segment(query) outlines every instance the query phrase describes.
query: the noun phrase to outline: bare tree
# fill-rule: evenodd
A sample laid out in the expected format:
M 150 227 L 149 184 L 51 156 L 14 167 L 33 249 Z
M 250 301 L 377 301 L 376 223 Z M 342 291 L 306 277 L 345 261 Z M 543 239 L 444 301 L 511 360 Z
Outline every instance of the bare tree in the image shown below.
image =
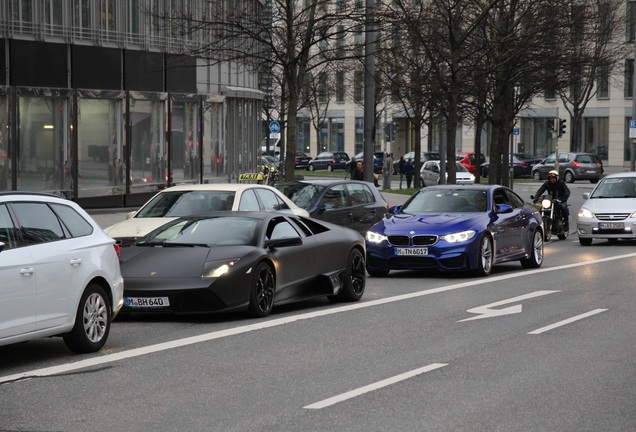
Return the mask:
M 210 64 L 225 62 L 237 62 L 252 71 L 257 71 L 268 65 L 274 73 L 279 73 L 284 90 L 281 94 L 281 111 L 288 115 L 284 122 L 286 134 L 285 153 L 285 180 L 293 179 L 297 134 L 297 114 L 299 109 L 302 86 L 307 83 L 308 71 L 321 68 L 325 63 L 332 63 L 351 58 L 354 54 L 345 42 L 363 20 L 363 10 L 356 8 L 357 2 L 321 0 L 269 0 L 265 2 L 244 2 L 227 7 L 227 2 L 209 2 L 205 10 L 198 14 L 184 13 L 161 17 L 163 22 L 184 34 L 196 33 L 206 43 L 193 49 L 185 45 L 182 53 L 206 58 Z

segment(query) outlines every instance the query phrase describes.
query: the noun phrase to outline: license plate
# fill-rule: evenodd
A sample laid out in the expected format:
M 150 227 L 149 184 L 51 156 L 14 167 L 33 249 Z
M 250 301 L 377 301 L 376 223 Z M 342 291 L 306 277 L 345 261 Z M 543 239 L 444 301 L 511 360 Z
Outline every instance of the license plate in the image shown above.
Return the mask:
M 428 249 L 426 248 L 395 248 L 395 251 L 396 255 L 407 256 L 421 256 L 428 255 Z
M 585 172 L 590 173 L 596 173 L 596 170 L 588 170 Z
M 624 223 L 622 222 L 603 222 L 598 224 L 598 228 L 601 229 L 624 229 Z
M 168 297 L 125 297 L 125 306 L 132 308 L 156 308 L 169 307 L 170 305 Z

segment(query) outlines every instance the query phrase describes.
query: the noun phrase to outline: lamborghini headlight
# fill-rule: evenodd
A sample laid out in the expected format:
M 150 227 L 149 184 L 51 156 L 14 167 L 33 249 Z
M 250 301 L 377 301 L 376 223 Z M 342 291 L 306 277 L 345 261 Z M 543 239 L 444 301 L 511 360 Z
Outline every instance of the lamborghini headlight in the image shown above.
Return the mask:
M 388 237 L 378 233 L 370 231 L 367 231 L 366 236 L 366 240 L 370 243 L 379 244 L 388 239 Z
M 444 240 L 449 243 L 465 242 L 473 238 L 477 231 L 471 230 L 448 234 L 443 236 L 440 236 L 440 240 Z
M 578 213 L 578 217 L 581 218 L 593 218 L 594 216 L 592 212 L 585 208 L 581 208 Z
M 214 261 L 206 262 L 202 274 L 201 278 L 217 278 L 227 274 L 238 261 L 240 259 L 232 259 L 220 261 Z

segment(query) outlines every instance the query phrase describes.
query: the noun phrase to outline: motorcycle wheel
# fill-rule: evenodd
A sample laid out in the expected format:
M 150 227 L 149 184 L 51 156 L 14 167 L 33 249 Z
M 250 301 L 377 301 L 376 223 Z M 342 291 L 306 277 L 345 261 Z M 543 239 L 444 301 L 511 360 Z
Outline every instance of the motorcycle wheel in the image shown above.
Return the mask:
M 550 241 L 552 233 L 552 223 L 550 218 L 545 216 L 541 219 L 543 220 L 544 230 L 544 239 L 546 242 Z

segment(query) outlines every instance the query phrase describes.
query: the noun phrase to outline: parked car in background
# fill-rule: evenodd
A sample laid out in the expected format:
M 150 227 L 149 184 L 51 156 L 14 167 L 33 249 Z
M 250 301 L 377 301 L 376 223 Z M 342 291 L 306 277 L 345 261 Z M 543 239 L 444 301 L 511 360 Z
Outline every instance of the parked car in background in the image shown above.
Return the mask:
M 519 260 L 523 268 L 536 268 L 542 266 L 544 245 L 542 220 L 539 212 L 510 189 L 499 185 L 441 185 L 421 189 L 408 199 L 396 213 L 373 226 L 366 234 L 367 256 L 367 271 L 372 276 L 387 276 L 391 270 L 419 270 L 436 269 L 448 271 L 470 271 L 479 276 L 488 276 L 495 264 Z
M 107 341 L 112 321 L 123 305 L 124 282 L 118 261 L 119 247 L 81 207 L 73 202 L 47 194 L 9 192 L 0 194 L 0 346 L 52 336 L 62 336 L 68 348 L 77 353 L 88 353 L 100 350 Z
M 440 154 L 437 152 L 420 152 L 420 162 L 422 163 L 428 160 L 440 160 Z M 394 159 L 393 166 L 393 174 L 399 174 L 399 157 Z M 403 156 L 405 161 L 411 159 L 415 164 L 415 152 L 408 152 Z
M 374 173 L 378 174 L 382 173 L 385 155 L 385 153 L 381 151 L 378 151 L 373 153 L 373 161 Z M 360 152 L 354 156 L 356 161 L 356 162 L 360 160 L 364 162 L 364 153 Z M 347 172 L 351 172 L 351 159 L 346 164 L 346 168 Z
M 295 168 L 306 168 L 312 159 L 311 157 L 303 152 L 296 152 L 295 155 Z
M 376 187 L 367 182 L 354 180 L 331 179 L 329 180 L 306 180 L 281 184 L 276 187 L 299 207 L 307 210 L 312 218 L 320 219 L 353 229 L 364 235 L 368 228 L 383 218 L 388 212 L 389 206 Z
M 309 161 L 307 168 L 308 171 L 323 170 L 332 171 L 338 169 L 345 169 L 347 163 L 350 159 L 348 154 L 345 152 L 335 152 L 328 151 L 319 153 L 314 160 Z
M 477 170 L 477 167 L 486 162 L 485 156 L 482 154 L 480 154 L 478 162 L 477 160 L 475 152 L 456 152 L 456 161 L 460 163 L 465 166 L 470 173 L 475 174 Z
M 334 300 L 351 302 L 360 300 L 365 290 L 364 239 L 359 233 L 327 222 L 273 212 L 217 212 L 176 219 L 152 232 L 132 246 L 122 250 L 121 261 L 122 272 L 126 281 L 124 313 L 213 313 L 223 311 L 247 311 L 255 317 L 265 317 L 271 313 L 274 306 L 312 298 L 327 297 Z
M 537 164 L 541 162 L 541 159 L 535 156 L 530 154 L 520 153 L 513 153 L 513 177 L 518 178 L 532 175 L 532 168 Z M 481 163 L 480 173 L 481 177 L 489 177 L 489 162 Z
M 583 193 L 583 198 L 586 199 L 577 215 L 577 228 L 579 243 L 583 246 L 590 246 L 594 239 L 604 239 L 613 244 L 620 239 L 631 240 L 636 240 L 636 172 L 622 172 L 609 175 L 601 179 L 591 193 Z
M 126 220 L 106 228 L 105 233 L 116 240 L 123 246 L 128 246 L 151 231 L 166 223 L 179 217 L 213 211 L 237 210 L 246 211 L 277 211 L 305 216 L 309 216 L 307 211 L 298 207 L 277 189 L 265 185 L 248 183 L 212 184 L 190 184 L 171 187 L 163 190 L 155 195 L 137 211 L 129 213 Z
M 588 153 L 563 152 L 558 155 L 558 167 L 560 178 L 565 180 L 568 184 L 578 180 L 588 180 L 592 183 L 598 182 L 604 171 L 602 162 L 596 155 Z M 557 162 L 556 152 L 552 154 L 534 166 L 532 170 L 532 177 L 535 181 L 539 181 L 547 179 L 549 171 L 554 169 Z
M 440 177 L 440 161 L 436 160 L 430 160 L 423 163 L 420 172 L 420 177 L 422 187 L 429 186 L 438 185 Z M 456 162 L 456 184 L 473 184 L 475 181 L 475 176 L 468 171 L 465 166 L 458 162 Z

